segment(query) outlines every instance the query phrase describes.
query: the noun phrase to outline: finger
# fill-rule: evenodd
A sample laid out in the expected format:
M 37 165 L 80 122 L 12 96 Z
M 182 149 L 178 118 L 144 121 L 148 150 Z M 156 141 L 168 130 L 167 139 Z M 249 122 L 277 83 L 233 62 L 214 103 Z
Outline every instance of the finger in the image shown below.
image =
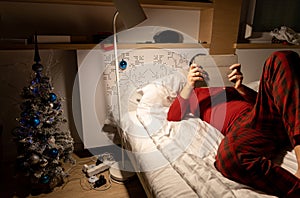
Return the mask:
M 196 68 L 202 67 L 194 63 L 190 65 L 190 67 L 191 69 Z
M 203 67 L 202 66 L 195 63 L 194 63 L 189 66 L 191 67 L 197 67 L 203 69 Z
M 190 77 L 190 78 L 192 81 L 203 80 L 204 77 L 200 74 L 193 73 Z
M 232 65 L 228 68 L 231 70 L 235 70 L 234 69 L 240 70 L 241 66 L 241 64 L 237 63 Z
M 192 69 L 189 73 L 189 75 L 193 77 L 198 76 L 202 76 L 203 74 L 203 73 L 199 68 L 196 68 Z
M 235 82 L 237 80 L 237 76 L 236 75 L 231 77 L 228 79 L 228 80 L 232 82 Z
M 237 80 L 234 85 L 235 88 L 237 88 L 241 86 L 242 82 L 241 80 Z
M 203 67 L 194 63 L 190 65 L 190 69 L 195 69 L 195 68 L 199 69 L 203 69 Z
M 235 75 L 233 76 L 228 78 L 230 82 L 231 81 L 234 82 L 237 80 L 243 80 L 243 75 Z
M 191 68 L 189 72 L 192 73 L 200 72 L 199 68 L 197 67 L 193 68 Z
M 230 73 L 228 74 L 228 78 L 230 78 L 234 76 L 239 74 L 239 72 L 235 69 Z
M 203 72 L 196 71 L 198 72 L 192 73 L 192 77 L 201 77 L 201 80 L 205 80 L 204 79 L 208 80 L 209 78 L 209 76 L 207 72 L 205 71 L 201 71 Z
M 190 65 L 190 68 L 194 68 L 198 65 L 194 63 Z
M 196 81 L 203 81 L 205 79 L 201 76 L 196 76 L 198 77 L 193 77 L 193 81 L 195 82 Z

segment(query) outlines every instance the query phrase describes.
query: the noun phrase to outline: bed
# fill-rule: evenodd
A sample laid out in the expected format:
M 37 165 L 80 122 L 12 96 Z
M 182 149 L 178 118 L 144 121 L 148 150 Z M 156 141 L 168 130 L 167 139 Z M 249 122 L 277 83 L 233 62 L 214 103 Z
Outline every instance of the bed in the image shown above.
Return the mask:
M 125 145 L 128 150 L 127 153 L 131 161 L 148 196 L 149 197 L 232 197 L 272 197 L 249 187 L 227 179 L 220 174 L 215 168 L 213 164 L 218 145 L 223 137 L 219 131 L 207 123 L 197 118 L 190 116 L 186 116 L 185 119 L 179 122 L 171 122 L 166 120 L 166 116 L 170 105 L 184 84 L 186 76 L 184 70 L 179 69 L 170 75 L 158 79 L 140 88 L 131 94 L 128 106 L 128 111 L 122 115 L 121 127 L 123 131 L 121 134 Z M 282 153 L 283 159 L 281 165 L 290 171 L 295 172 L 297 165 L 294 152 Z M 253 82 L 248 84 L 255 90 L 259 82 Z
M 106 100 L 111 102 L 108 109 L 116 119 L 121 118 L 119 123 L 120 131 L 120 136 L 134 170 L 137 174 L 148 197 L 166 198 L 191 197 L 210 197 L 214 198 L 223 197 L 236 197 L 251 198 L 274 197 L 228 179 L 215 169 L 214 162 L 218 146 L 224 136 L 219 131 L 207 123 L 198 118 L 188 115 L 181 122 L 171 122 L 166 120 L 168 110 L 170 105 L 186 82 L 187 61 L 182 62 L 180 57 L 174 58 L 174 53 L 164 50 L 165 51 L 148 51 L 140 50 L 138 55 L 135 50 L 129 53 L 125 52 L 120 57 L 128 62 L 128 68 L 121 72 L 120 89 L 121 105 L 121 113 L 116 106 L 116 96 L 112 94 Z M 281 166 L 294 173 L 297 167 L 294 151 L 281 153 L 276 160 Z M 214 68 L 205 67 L 212 78 L 221 80 L 217 82 L 211 82 L 210 86 L 218 86 L 223 85 L 226 68 L 221 71 L 213 71 L 220 68 L 219 66 Z M 114 79 L 111 74 L 113 70 L 113 56 L 106 55 L 107 72 L 104 73 L 105 79 Z M 160 60 L 164 58 L 175 63 L 170 70 L 165 68 L 166 64 Z M 257 92 L 258 81 L 246 83 Z M 107 93 L 115 93 L 111 83 L 107 83 Z M 155 59 L 148 66 L 140 60 L 148 60 L 148 56 Z M 203 65 L 205 57 L 202 53 L 200 61 Z M 146 73 L 151 79 L 144 82 Z M 230 63 L 222 61 L 220 62 L 228 67 Z

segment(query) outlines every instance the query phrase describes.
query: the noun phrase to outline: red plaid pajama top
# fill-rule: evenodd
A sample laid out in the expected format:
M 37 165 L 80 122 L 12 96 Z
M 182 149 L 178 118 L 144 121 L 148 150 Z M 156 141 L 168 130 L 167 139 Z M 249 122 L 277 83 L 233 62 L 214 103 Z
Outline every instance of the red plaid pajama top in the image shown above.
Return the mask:
M 224 176 L 235 181 L 251 186 L 270 194 L 282 197 L 300 197 L 300 180 L 291 173 L 271 161 L 278 151 L 287 146 L 300 145 L 300 60 L 298 54 L 292 51 L 279 51 L 273 53 L 265 62 L 260 85 L 255 104 L 251 104 L 244 98 L 233 88 L 228 87 L 224 88 L 220 87 L 212 88 L 195 88 L 189 99 L 185 100 L 178 95 L 170 107 L 168 114 L 168 121 L 178 121 L 184 118 L 186 114 L 191 113 L 212 125 L 223 133 L 225 137 L 220 144 L 216 158 L 215 166 Z

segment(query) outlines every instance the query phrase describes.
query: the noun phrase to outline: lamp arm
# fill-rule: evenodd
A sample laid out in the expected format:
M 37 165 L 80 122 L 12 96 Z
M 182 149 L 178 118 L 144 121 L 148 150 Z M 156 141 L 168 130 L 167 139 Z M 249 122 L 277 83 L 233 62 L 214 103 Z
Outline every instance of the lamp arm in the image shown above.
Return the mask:
M 116 23 L 119 13 L 117 10 L 114 15 L 113 22 L 113 34 L 114 46 L 115 64 L 116 82 L 117 100 L 118 114 L 118 118 L 117 127 L 118 135 L 122 134 L 121 133 L 120 124 L 121 126 L 121 105 L 120 92 L 119 88 L 120 86 L 119 82 L 120 78 L 119 73 L 119 68 L 117 48 L 117 38 Z M 121 138 L 121 142 L 122 156 L 122 168 L 125 168 L 124 152 L 123 143 L 123 138 Z
M 117 17 L 119 13 L 118 11 L 116 12 L 115 12 L 113 20 L 113 33 L 114 47 L 115 63 L 115 67 L 116 83 L 117 99 L 118 99 L 117 103 L 118 103 L 117 105 L 119 113 L 118 116 L 118 123 L 120 126 L 121 122 L 121 108 L 120 93 L 119 86 L 120 88 L 119 79 L 120 81 L 118 62 L 117 44 L 117 38 L 116 23 Z

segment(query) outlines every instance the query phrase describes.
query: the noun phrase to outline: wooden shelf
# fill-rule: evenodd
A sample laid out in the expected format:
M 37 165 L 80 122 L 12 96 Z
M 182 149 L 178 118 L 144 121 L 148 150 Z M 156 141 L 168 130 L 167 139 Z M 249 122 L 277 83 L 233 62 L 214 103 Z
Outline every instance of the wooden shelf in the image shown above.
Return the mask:
M 236 49 L 234 45 L 237 41 L 239 23 L 242 0 L 213 0 L 212 3 L 188 1 L 184 0 L 139 0 L 144 8 L 153 8 L 187 10 L 201 10 L 200 15 L 198 40 L 204 42 L 209 43 L 209 45 L 204 45 L 205 48 L 209 48 L 209 53 L 213 55 L 222 54 L 234 54 Z M 11 0 L 10 2 L 56 4 L 78 5 L 82 5 L 105 6 L 113 6 L 113 0 Z M 63 45 L 57 44 L 50 45 L 40 45 L 40 49 L 62 49 L 67 50 L 86 49 L 90 49 L 94 48 L 95 44 L 67 44 Z M 143 46 L 139 45 L 142 48 L 168 48 L 173 46 L 156 46 L 147 45 Z M 2 49 L 27 49 L 31 46 L 19 47 L 10 46 Z
M 155 0 L 157 1 L 149 0 L 141 0 L 141 5 L 146 8 L 148 7 L 151 8 L 177 9 L 184 9 L 195 10 L 199 10 L 213 8 L 213 3 L 194 2 L 183 1 L 179 1 L 161 0 Z
M 183 48 L 209 48 L 209 44 L 186 43 L 150 43 L 137 44 L 131 43 L 133 44 L 118 44 L 118 49 L 139 49 L 137 48 L 144 49 L 152 49 L 150 48 L 157 49 L 162 48 L 162 49 Z M 94 49 L 102 49 L 101 45 L 99 44 L 68 44 L 70 43 L 63 44 L 59 44 L 53 43 L 55 44 L 39 44 L 38 47 L 40 49 L 46 49 L 67 50 L 75 50 Z M 33 50 L 34 48 L 34 44 L 29 44 L 25 45 L 21 44 L 11 44 L 9 45 L 1 45 L 0 50 Z M 105 47 L 109 48 L 108 44 Z M 113 47 L 113 44 L 109 46 Z
M 164 49 L 181 48 L 209 48 L 209 44 L 205 44 L 189 43 L 144 43 L 146 44 L 143 43 L 139 44 L 118 44 L 118 48 L 121 49 L 129 49 L 134 48 L 151 49 L 151 48 L 155 49 L 160 48 Z
M 285 49 L 292 48 L 290 49 L 296 48 L 300 48 L 300 45 L 288 45 L 280 44 L 264 43 L 236 43 L 238 44 L 234 44 L 234 48 L 239 49 L 281 49 Z
M 213 8 L 213 3 L 199 2 L 180 1 L 180 0 L 176 1 L 168 0 L 140 0 L 142 7 L 147 8 L 152 8 L 173 9 L 180 9 L 195 10 Z M 9 2 L 14 2 L 35 3 L 43 3 L 60 4 L 81 5 L 86 5 L 107 6 L 113 6 L 113 4 L 112 0 L 13 0 Z
M 58 43 L 49 44 L 38 44 L 38 48 L 41 49 L 52 49 L 65 50 L 69 50 L 86 49 L 92 49 L 96 47 L 98 45 L 96 44 L 80 44 Z M 1 45 L 0 49 L 3 50 L 31 50 L 35 48 L 34 44 L 26 44 L 28 45 L 20 44 L 11 44 L 7 45 Z

